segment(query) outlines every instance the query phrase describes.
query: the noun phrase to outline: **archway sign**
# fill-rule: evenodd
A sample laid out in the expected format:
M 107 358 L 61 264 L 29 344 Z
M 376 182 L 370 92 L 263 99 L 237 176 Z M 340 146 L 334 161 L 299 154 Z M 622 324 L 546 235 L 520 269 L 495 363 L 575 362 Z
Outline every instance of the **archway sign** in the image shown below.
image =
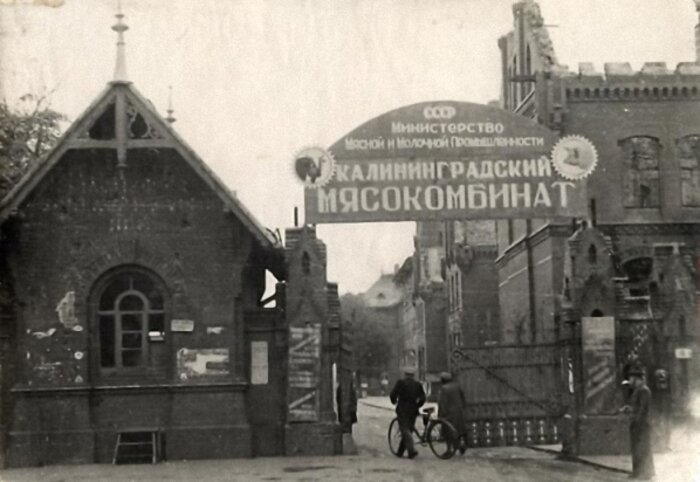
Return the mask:
M 597 159 L 595 148 L 587 139 L 579 136 L 568 136 L 560 139 L 555 132 L 522 116 L 500 109 L 472 103 L 444 101 L 414 104 L 388 112 L 363 124 L 336 142 L 327 152 L 314 147 L 295 156 L 297 172 L 305 184 L 305 210 L 307 223 L 335 223 L 437 219 L 476 219 L 578 217 L 586 215 L 585 177 L 594 170 Z

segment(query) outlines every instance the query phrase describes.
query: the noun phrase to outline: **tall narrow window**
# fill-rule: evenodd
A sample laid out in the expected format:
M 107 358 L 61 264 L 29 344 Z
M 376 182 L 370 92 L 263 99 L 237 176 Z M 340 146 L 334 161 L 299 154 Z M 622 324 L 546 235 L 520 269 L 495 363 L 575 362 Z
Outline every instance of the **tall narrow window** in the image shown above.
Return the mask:
M 624 139 L 619 142 L 623 152 L 624 176 L 624 206 L 631 208 L 659 207 L 660 203 L 659 186 L 659 170 L 660 144 L 657 138 L 638 136 Z
M 97 330 L 99 338 L 100 356 L 100 367 L 108 369 L 130 369 L 150 366 L 157 364 L 151 353 L 151 343 L 163 341 L 165 329 L 164 297 L 162 291 L 151 277 L 139 270 L 128 269 L 114 274 L 102 286 L 97 299 Z
M 588 258 L 589 264 L 596 264 L 597 262 L 597 249 L 595 245 L 594 244 L 590 244 L 588 251 Z
M 525 76 L 531 76 L 533 72 L 532 71 L 532 61 L 531 50 L 529 45 L 526 46 L 525 69 Z M 524 89 L 524 93 L 522 95 L 523 98 L 527 96 L 534 87 L 534 83 L 528 82 L 523 82 L 522 84 Z
M 511 80 L 511 87 L 513 102 L 513 110 L 518 107 L 520 100 L 519 95 L 520 89 L 519 91 L 518 83 Z M 512 75 L 517 77 L 518 73 L 518 61 L 516 56 L 513 59 L 512 71 Z
M 681 201 L 683 206 L 700 206 L 700 135 L 692 135 L 681 138 L 676 141 L 676 151 L 681 171 Z
M 303 274 L 307 275 L 310 274 L 310 258 L 307 252 L 304 252 L 302 256 L 302 270 Z

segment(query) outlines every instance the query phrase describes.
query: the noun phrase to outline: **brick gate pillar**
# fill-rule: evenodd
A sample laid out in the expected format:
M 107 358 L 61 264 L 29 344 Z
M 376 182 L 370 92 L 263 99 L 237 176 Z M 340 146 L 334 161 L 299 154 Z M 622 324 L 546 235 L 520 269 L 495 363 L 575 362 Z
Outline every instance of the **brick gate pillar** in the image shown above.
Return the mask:
M 340 343 L 337 324 L 329 305 L 329 287 L 326 276 L 326 248 L 324 243 L 316 238 L 315 228 L 307 227 L 286 230 L 287 287 L 286 291 L 285 314 L 289 330 L 287 377 L 287 403 L 286 454 L 291 455 L 322 455 L 339 454 L 342 450 L 342 433 L 334 412 L 333 397 L 332 364 L 337 358 Z

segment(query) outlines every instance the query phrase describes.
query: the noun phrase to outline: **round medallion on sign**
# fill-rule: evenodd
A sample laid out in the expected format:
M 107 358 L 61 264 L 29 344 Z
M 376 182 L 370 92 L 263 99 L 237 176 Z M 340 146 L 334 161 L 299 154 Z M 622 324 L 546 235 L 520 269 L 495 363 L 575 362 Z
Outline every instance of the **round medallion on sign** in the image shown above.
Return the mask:
M 299 180 L 308 188 L 316 188 L 325 185 L 331 178 L 334 172 L 335 166 L 335 161 L 331 153 L 324 149 L 319 147 L 308 147 L 298 152 L 294 157 L 294 171 Z
M 554 146 L 552 152 L 552 162 L 557 172 L 566 179 L 573 180 L 578 180 L 583 179 L 593 172 L 597 164 L 597 152 L 595 147 L 592 142 L 581 136 L 571 135 L 562 138 Z

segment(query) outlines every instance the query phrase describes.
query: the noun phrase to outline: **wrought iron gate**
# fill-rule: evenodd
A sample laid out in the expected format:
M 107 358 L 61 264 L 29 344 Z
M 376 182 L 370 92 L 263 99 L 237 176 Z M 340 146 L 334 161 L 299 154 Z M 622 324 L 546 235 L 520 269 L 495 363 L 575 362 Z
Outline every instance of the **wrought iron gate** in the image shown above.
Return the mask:
M 456 348 L 451 355 L 451 367 L 466 396 L 467 402 L 467 430 L 469 446 L 495 446 L 553 444 L 560 441 L 558 421 L 562 413 L 560 401 L 562 382 L 559 345 L 554 344 L 541 345 L 507 345 L 473 348 Z

